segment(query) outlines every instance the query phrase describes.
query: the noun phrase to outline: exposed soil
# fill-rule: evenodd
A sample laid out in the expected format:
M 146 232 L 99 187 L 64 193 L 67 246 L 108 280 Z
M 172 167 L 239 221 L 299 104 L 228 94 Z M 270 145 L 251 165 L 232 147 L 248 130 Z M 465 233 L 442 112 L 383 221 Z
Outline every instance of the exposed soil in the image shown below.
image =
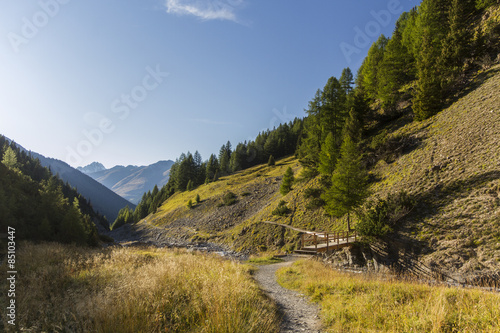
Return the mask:
M 284 288 L 277 283 L 275 274 L 278 269 L 292 264 L 298 257 L 285 257 L 285 262 L 274 264 L 261 266 L 254 276 L 261 287 L 272 299 L 274 299 L 283 315 L 283 319 L 280 331 L 284 333 L 300 332 L 313 333 L 321 332 L 321 324 L 319 318 L 319 307 L 315 304 L 309 302 L 305 297 L 294 291 Z

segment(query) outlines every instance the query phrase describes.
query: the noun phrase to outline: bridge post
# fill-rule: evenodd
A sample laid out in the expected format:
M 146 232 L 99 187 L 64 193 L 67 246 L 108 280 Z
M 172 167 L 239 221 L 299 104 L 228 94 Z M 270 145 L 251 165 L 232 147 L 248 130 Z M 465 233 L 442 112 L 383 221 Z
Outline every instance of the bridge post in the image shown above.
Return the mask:
M 314 233 L 314 239 L 315 249 L 317 253 L 317 235 L 318 234 Z

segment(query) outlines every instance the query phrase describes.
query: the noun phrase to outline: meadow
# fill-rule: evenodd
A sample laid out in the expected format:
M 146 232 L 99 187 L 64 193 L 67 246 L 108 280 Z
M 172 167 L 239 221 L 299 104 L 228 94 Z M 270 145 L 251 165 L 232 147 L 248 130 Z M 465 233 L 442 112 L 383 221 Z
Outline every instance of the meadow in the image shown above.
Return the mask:
M 464 289 L 425 284 L 409 280 L 383 279 L 379 276 L 339 272 L 325 266 L 320 262 L 309 260 L 300 260 L 290 267 L 281 268 L 277 273 L 278 281 L 282 286 L 299 291 L 321 305 L 321 315 L 325 331 L 330 332 L 500 332 L 500 294 L 474 289 Z
M 217 256 L 185 251 L 154 248 L 127 248 L 115 247 L 104 249 L 92 249 L 68 245 L 23 243 L 18 249 L 17 258 L 18 278 L 16 288 L 17 315 L 15 328 L 3 321 L 6 330 L 30 332 L 252 332 L 278 332 L 280 319 L 275 304 L 262 293 L 251 277 L 251 266 L 225 260 Z M 0 282 L 2 290 L 8 289 L 5 280 Z

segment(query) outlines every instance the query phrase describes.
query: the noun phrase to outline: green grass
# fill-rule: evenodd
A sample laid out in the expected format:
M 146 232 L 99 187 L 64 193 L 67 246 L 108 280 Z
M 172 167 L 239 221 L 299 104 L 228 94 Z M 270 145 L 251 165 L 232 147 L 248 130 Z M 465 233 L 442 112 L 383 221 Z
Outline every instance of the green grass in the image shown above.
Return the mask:
M 321 305 L 321 318 L 328 332 L 500 332 L 500 294 L 471 289 L 459 289 L 440 286 L 431 286 L 414 282 L 395 281 L 362 275 L 337 272 L 316 261 L 303 260 L 296 262 L 293 266 L 280 269 L 277 273 L 279 283 L 288 288 L 302 292 Z
M 253 267 L 224 260 L 215 256 L 190 253 L 186 251 L 151 248 L 110 248 L 101 250 L 54 244 L 20 244 L 17 255 L 18 278 L 16 282 L 17 326 L 12 331 L 35 332 L 249 332 L 279 332 L 279 317 L 275 305 L 259 289 L 249 274 Z M 1 290 L 8 290 L 5 279 L 0 284 Z M 6 322 L 6 316 L 2 316 L 3 326 L 12 329 Z M 1 297 L 0 306 L 5 309 L 6 299 Z M 0 269 L 7 271 L 5 264 Z
M 277 257 L 273 254 L 264 254 L 266 253 L 257 256 L 253 256 L 246 262 L 248 263 L 256 265 L 268 265 L 283 262 L 285 261 L 281 258 Z

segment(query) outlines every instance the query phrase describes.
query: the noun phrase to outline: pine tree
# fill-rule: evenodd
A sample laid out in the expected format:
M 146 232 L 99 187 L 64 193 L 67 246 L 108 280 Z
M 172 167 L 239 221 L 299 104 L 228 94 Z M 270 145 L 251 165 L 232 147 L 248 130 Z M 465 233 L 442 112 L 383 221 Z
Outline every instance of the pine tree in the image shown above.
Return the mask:
M 280 192 L 283 196 L 287 194 L 292 190 L 292 186 L 295 179 L 294 180 L 294 175 L 293 171 L 291 167 L 288 167 L 283 177 L 282 182 L 280 188 Z
M 275 160 L 273 156 L 274 155 L 270 155 L 268 161 L 268 166 L 274 166 L 275 164 Z
M 362 167 L 362 156 L 359 151 L 356 144 L 351 140 L 350 136 L 346 135 L 341 147 L 341 156 L 338 162 L 335 170 L 332 176 L 332 187 L 324 194 L 323 198 L 326 203 L 325 209 L 328 214 L 338 217 L 348 214 L 348 230 L 350 230 L 350 214 L 351 210 L 360 204 L 368 194 L 367 190 L 368 184 L 368 178 L 366 170 Z
M 383 101 L 383 105 L 386 110 L 392 110 L 396 108 L 396 104 L 401 97 L 399 90 L 406 84 L 414 80 L 415 65 L 413 56 L 403 43 L 403 33 L 409 17 L 409 13 L 404 13 L 397 22 L 394 32 L 391 38 L 387 43 L 382 62 L 380 63 L 378 97 Z
M 191 199 L 190 198 L 187 204 L 187 206 L 190 210 L 193 206 L 193 203 Z
M 200 195 L 198 194 L 197 193 L 195 200 L 198 205 L 201 201 Z
M 18 167 L 18 163 L 17 156 L 13 149 L 9 146 L 5 151 L 3 156 L 2 163 L 3 164 L 8 168 L 11 169 L 15 169 Z
M 360 116 L 356 109 L 353 107 L 350 111 L 343 130 L 343 137 L 348 136 L 349 136 L 354 143 L 357 144 L 361 141 L 361 125 Z
M 216 155 L 212 154 L 209 159 L 206 166 L 206 181 L 204 182 L 208 183 L 211 182 L 214 178 L 214 176 L 219 167 L 218 162 Z
M 424 120 L 436 114 L 441 109 L 442 103 L 442 97 L 441 78 L 437 73 L 436 58 L 434 55 L 430 32 L 430 30 L 426 30 L 423 37 L 421 56 L 418 62 L 418 80 L 414 98 L 413 99 L 413 109 L 416 120 Z
M 321 141 L 322 144 L 331 132 L 332 134 L 336 145 L 340 146 L 342 129 L 345 119 L 345 112 L 346 96 L 339 82 L 335 77 L 331 77 L 328 81 L 324 88 L 321 96 L 322 100 L 322 104 L 320 110 Z
M 378 92 L 380 87 L 379 80 L 379 74 L 380 64 L 383 60 L 385 50 L 388 40 L 384 35 L 381 35 L 377 41 L 369 48 L 368 54 L 363 64 L 362 71 L 363 84 L 363 88 L 366 94 L 369 99 L 374 100 L 378 96 Z
M 416 90 L 413 102 L 413 107 L 416 119 L 421 120 L 426 119 L 437 113 L 442 108 L 443 98 L 443 88 L 445 81 L 446 65 L 439 61 L 442 54 L 442 50 L 443 42 L 449 30 L 449 11 L 451 2 L 448 0 L 423 0 L 420 6 L 416 32 L 419 37 L 415 40 L 418 45 L 414 46 L 419 50 L 416 57 L 417 61 L 416 65 L 417 71 L 417 83 Z
M 449 30 L 442 44 L 442 51 L 440 59 L 441 67 L 446 69 L 444 74 L 446 82 L 444 89 L 450 89 L 458 79 L 459 74 L 461 73 L 466 57 L 471 56 L 472 48 L 472 35 L 470 27 L 470 20 L 474 12 L 475 4 L 475 0 L 452 0 L 449 12 Z
M 334 140 L 333 134 L 330 132 L 322 146 L 319 158 L 319 162 L 318 171 L 324 175 L 331 176 L 335 168 L 336 163 L 339 156 L 339 150 Z
M 193 181 L 191 180 L 189 180 L 187 185 L 186 188 L 187 191 L 192 191 L 194 188 Z
M 341 76 L 339 80 L 341 87 L 346 95 L 350 94 L 352 92 L 353 88 L 354 81 L 353 74 L 350 68 L 348 67 L 343 69 Z
M 300 162 L 307 170 L 316 170 L 319 162 L 319 156 L 321 149 L 322 135 L 322 131 L 320 117 L 320 111 L 322 107 L 321 94 L 322 94 L 321 90 L 317 90 L 315 97 L 309 103 L 309 107 L 306 111 L 308 115 L 304 121 L 304 128 L 302 134 L 301 143 L 297 150 L 297 154 Z

